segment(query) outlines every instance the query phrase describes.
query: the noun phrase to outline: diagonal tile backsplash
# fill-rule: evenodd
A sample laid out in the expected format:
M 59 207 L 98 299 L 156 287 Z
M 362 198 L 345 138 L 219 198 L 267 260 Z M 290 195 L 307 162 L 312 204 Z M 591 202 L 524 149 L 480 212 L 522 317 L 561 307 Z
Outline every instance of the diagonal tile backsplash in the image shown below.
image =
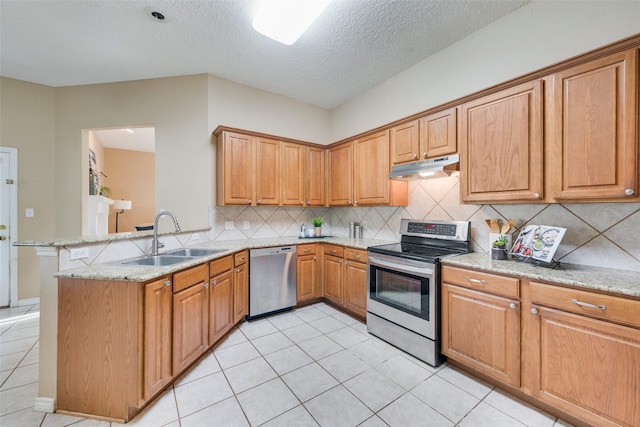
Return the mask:
M 521 227 L 529 223 L 534 224 L 554 225 L 567 228 L 567 232 L 555 256 L 558 261 L 569 263 L 635 271 L 640 271 L 640 203 L 548 204 L 473 205 L 460 203 L 459 179 L 454 176 L 409 182 L 409 205 L 405 207 L 312 208 L 296 207 L 230 207 L 210 206 L 209 219 L 212 229 L 209 237 L 213 240 L 231 240 L 247 238 L 268 238 L 299 235 L 301 223 L 311 227 L 310 221 L 313 216 L 323 216 L 326 221 L 322 233 L 348 237 L 349 222 L 367 223 L 363 237 L 392 241 L 399 240 L 400 219 L 405 218 L 440 220 L 467 220 L 472 222 L 472 250 L 479 252 L 489 252 L 489 231 L 484 219 L 499 218 L 504 221 L 510 218 L 516 219 L 516 236 Z M 225 229 L 225 223 L 233 223 L 234 229 Z M 248 229 L 243 227 L 248 221 Z

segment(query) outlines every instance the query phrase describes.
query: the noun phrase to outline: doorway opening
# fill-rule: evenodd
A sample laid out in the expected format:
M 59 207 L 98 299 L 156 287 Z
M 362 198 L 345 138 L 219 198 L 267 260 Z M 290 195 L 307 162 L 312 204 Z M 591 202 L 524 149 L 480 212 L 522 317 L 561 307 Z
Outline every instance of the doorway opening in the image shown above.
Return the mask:
M 83 170 L 84 182 L 82 186 L 83 196 L 83 235 L 97 235 L 115 233 L 117 228 L 118 233 L 135 231 L 137 227 L 145 226 L 153 223 L 155 212 L 155 126 L 130 126 L 118 128 L 89 129 L 83 132 L 83 144 L 87 149 L 85 165 Z
M 18 202 L 17 198 L 18 176 L 18 152 L 16 148 L 0 147 L 0 307 L 11 306 L 18 306 L 18 249 L 12 244 L 18 240 Z

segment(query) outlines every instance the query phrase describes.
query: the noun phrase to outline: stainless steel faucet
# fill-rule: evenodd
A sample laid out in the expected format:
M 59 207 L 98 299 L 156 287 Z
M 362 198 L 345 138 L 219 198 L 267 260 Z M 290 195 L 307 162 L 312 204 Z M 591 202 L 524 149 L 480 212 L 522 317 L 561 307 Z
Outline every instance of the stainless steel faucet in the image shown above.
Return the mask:
M 158 225 L 159 219 L 163 216 L 169 216 L 173 220 L 176 232 L 180 231 L 180 227 L 176 218 L 175 215 L 168 211 L 162 209 L 156 216 L 154 222 L 154 234 L 152 242 L 152 246 L 151 255 L 153 256 L 158 255 L 158 249 L 164 247 L 164 245 L 158 241 Z

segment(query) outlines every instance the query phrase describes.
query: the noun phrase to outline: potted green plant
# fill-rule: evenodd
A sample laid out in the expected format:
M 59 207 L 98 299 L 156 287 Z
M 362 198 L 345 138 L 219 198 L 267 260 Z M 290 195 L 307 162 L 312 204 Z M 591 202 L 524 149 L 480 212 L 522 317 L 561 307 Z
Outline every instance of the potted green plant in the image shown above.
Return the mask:
M 507 252 L 506 247 L 508 240 L 507 235 L 500 235 L 497 240 L 493 242 L 491 250 L 491 255 L 492 259 L 501 260 L 507 260 Z
M 322 226 L 324 223 L 324 218 L 322 217 L 317 216 L 311 219 L 311 221 L 315 229 L 315 236 L 319 238 L 322 234 Z

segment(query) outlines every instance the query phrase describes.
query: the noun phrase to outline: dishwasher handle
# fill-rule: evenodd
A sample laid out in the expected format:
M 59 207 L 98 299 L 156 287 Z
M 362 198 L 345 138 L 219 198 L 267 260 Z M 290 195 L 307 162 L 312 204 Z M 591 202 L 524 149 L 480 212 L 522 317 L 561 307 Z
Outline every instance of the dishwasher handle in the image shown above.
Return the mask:
M 296 254 L 297 250 L 297 246 L 283 246 L 281 247 L 275 247 L 258 249 L 254 249 L 250 250 L 250 258 L 252 258 L 282 254 Z

